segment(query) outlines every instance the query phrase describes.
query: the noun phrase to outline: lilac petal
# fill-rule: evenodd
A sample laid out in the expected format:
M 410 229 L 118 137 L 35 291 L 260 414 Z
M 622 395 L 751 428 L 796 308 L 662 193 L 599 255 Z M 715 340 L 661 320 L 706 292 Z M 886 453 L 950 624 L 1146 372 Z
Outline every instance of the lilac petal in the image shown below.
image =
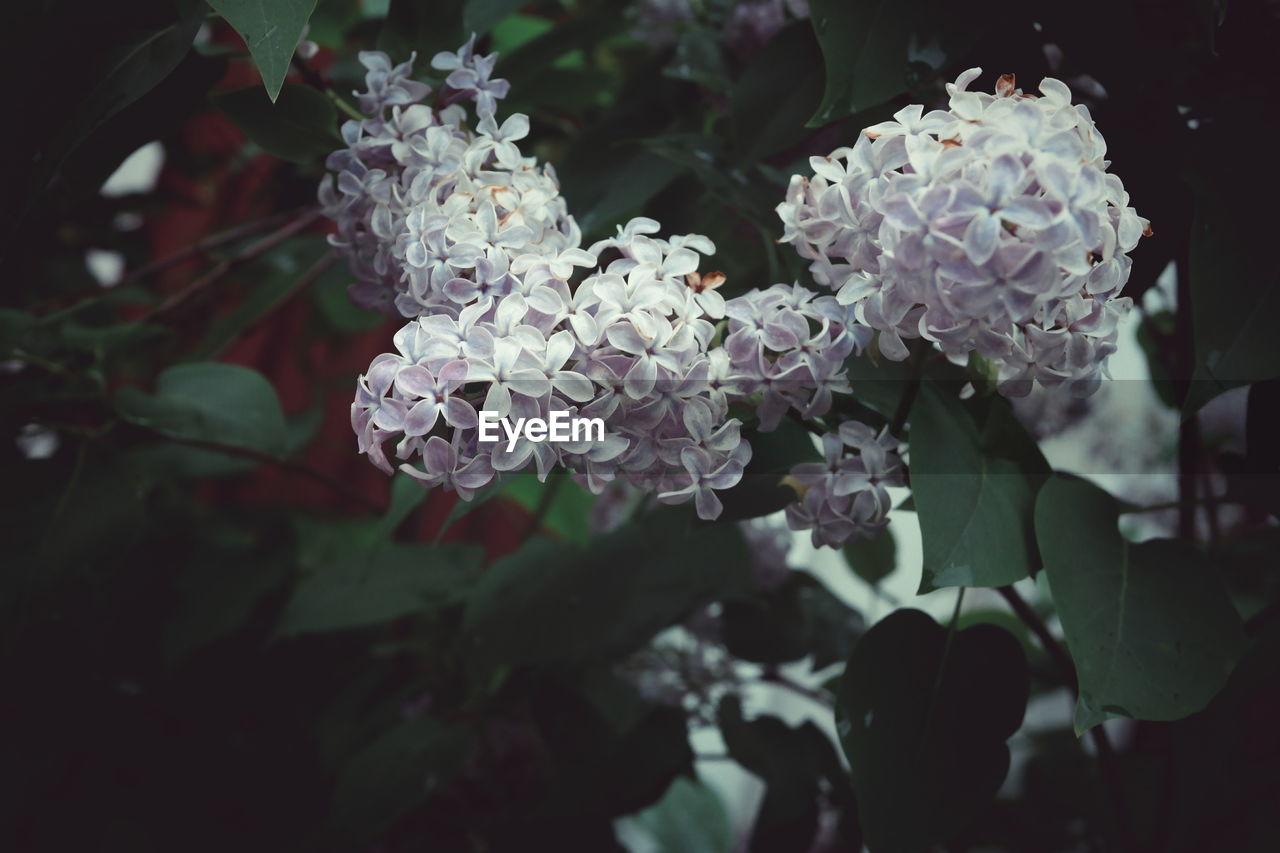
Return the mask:
M 451 473 L 455 467 L 457 459 L 456 452 L 449 442 L 439 436 L 433 436 L 427 440 L 423 453 L 423 459 L 428 473 Z
M 587 377 L 579 373 L 571 371 L 559 371 L 551 378 L 551 383 L 554 388 L 575 402 L 584 402 L 592 399 L 595 395 L 595 386 Z
M 448 424 L 459 429 L 469 429 L 478 426 L 478 416 L 476 411 L 470 403 L 457 397 L 450 397 L 445 404 L 445 419 Z
M 624 352 L 632 354 L 640 354 L 646 352 L 649 344 L 640 334 L 632 323 L 627 322 L 610 326 L 606 331 L 607 338 L 612 346 Z
M 372 419 L 373 423 L 380 429 L 391 431 L 401 431 L 407 410 L 406 405 L 401 401 L 393 399 L 384 400 L 374 413 Z
M 437 382 L 430 372 L 424 367 L 420 365 L 413 365 L 400 370 L 395 379 L 395 386 L 402 394 L 419 398 L 435 398 L 437 389 Z
M 515 371 L 508 376 L 506 383 L 512 391 L 530 397 L 541 397 L 546 395 L 550 392 L 551 384 L 547 376 L 540 371 L 532 369 L 524 369 Z
M 713 520 L 719 517 L 723 510 L 722 502 L 710 488 L 700 488 L 695 491 L 695 505 L 698 516 L 703 520 Z
M 434 426 L 440 413 L 441 405 L 432 398 L 431 400 L 421 400 L 410 409 L 404 418 L 403 429 L 406 436 L 421 436 L 427 434 Z

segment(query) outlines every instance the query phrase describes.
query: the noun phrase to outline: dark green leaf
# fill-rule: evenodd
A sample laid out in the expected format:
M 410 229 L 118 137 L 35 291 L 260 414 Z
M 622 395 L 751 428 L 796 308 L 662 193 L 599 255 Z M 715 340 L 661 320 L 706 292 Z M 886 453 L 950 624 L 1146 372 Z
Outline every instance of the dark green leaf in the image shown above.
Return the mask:
M 723 602 L 722 631 L 726 649 L 738 658 L 756 663 L 779 664 L 812 655 L 812 668 L 818 669 L 846 659 L 854 643 L 865 627 L 861 615 L 832 594 L 826 587 L 805 573 L 793 572 L 782 587 L 773 591 Z
M 308 235 L 286 242 L 267 257 L 245 269 L 243 277 L 249 281 L 249 292 L 228 312 L 212 318 L 203 339 L 186 356 L 196 361 L 212 358 L 236 341 L 246 332 L 289 298 L 310 267 L 319 262 L 330 249 L 322 236 Z M 255 97 L 263 97 L 256 87 L 251 90 Z M 333 263 L 329 269 L 342 266 Z
M 463 31 L 463 0 L 436 0 L 430 3 L 419 0 L 391 0 L 385 21 L 377 39 L 377 49 L 387 52 L 396 64 L 408 60 L 412 51 L 417 51 L 416 69 L 423 73 L 428 73 L 430 59 L 438 52 L 455 50 L 465 42 L 469 34 Z
M 805 122 L 818 107 L 823 78 L 822 59 L 808 22 L 797 21 L 773 37 L 750 61 L 733 87 L 731 98 L 737 163 L 750 163 L 769 156 L 797 143 L 812 131 L 805 127 Z
M 961 55 L 982 32 L 988 14 L 998 14 L 998 7 L 988 2 L 960 4 L 931 0 L 900 2 L 896 0 L 810 0 L 810 17 L 825 61 L 826 87 L 821 105 L 809 121 L 809 126 L 818 126 L 887 101 L 907 91 L 948 62 Z
M 485 35 L 504 17 L 516 11 L 526 4 L 527 0 L 467 0 L 463 10 L 463 30 L 467 33 L 474 33 L 479 36 Z
M 885 529 L 871 539 L 854 542 L 845 545 L 843 551 L 846 561 L 855 574 L 870 585 L 876 586 L 896 569 L 896 544 L 891 530 Z
M 312 289 L 312 298 L 321 318 L 337 333 L 348 335 L 376 328 L 389 320 L 387 315 L 374 310 L 358 307 L 348 295 L 348 288 L 354 279 L 344 262 L 333 265 L 319 278 Z
M 268 98 L 260 87 L 254 86 L 212 96 L 212 101 L 249 139 L 274 156 L 296 162 L 318 161 L 343 145 L 336 131 L 336 111 L 329 99 L 315 89 L 295 83 L 285 83 L 274 102 Z
M 729 87 L 728 75 L 721 49 L 719 34 L 705 27 L 693 26 L 682 31 L 677 41 L 674 55 L 663 71 L 666 76 L 692 82 L 717 92 L 726 92 Z
M 228 22 L 242 37 L 260 71 L 268 97 L 273 103 L 280 93 L 294 53 L 316 4 L 316 0 L 208 0 L 210 6 Z
M 1113 715 L 1152 720 L 1175 720 L 1202 709 L 1224 685 L 1245 645 L 1242 623 L 1218 579 L 1214 577 L 1193 545 L 1162 539 L 1135 545 L 1123 539 L 1117 527 L 1119 505 L 1109 494 L 1085 481 L 1056 476 L 1045 484 L 1036 503 L 1035 522 L 1041 553 L 1068 646 L 1076 664 L 1080 689 L 1075 718 L 1076 731 L 1082 732 Z
M 459 520 L 482 506 L 503 492 L 507 484 L 501 481 L 496 480 L 477 490 L 472 499 L 468 501 L 458 498 L 435 535 L 437 541 Z
M 849 784 L 840 771 L 831 741 L 811 721 L 792 728 L 776 717 L 764 716 L 751 720 L 744 719 L 739 698 L 729 694 L 719 705 L 717 719 L 730 757 L 765 782 L 766 792 L 753 828 L 751 851 L 809 850 L 817 829 L 819 810 L 818 802 L 819 782 L 825 776 L 836 775 L 835 784 L 842 787 Z
M 987 805 L 1003 781 L 1009 766 L 1007 740 L 1020 726 L 1028 697 L 1028 675 L 1022 648 L 1016 639 L 997 626 L 980 625 L 958 631 L 948 640 L 948 632 L 921 611 L 902 608 L 872 627 L 856 645 L 840 685 L 837 718 L 842 743 L 849 761 L 865 842 L 871 851 L 925 851 L 959 831 Z
M 1190 276 L 1196 367 L 1183 409 L 1190 415 L 1224 390 L 1280 376 L 1280 347 L 1268 321 L 1280 311 L 1280 259 L 1270 242 L 1265 222 L 1253 212 L 1253 199 L 1270 196 L 1280 190 L 1280 180 L 1270 171 L 1259 176 L 1259 182 L 1232 182 L 1222 171 L 1201 177 L 1197 184 L 1196 212 L 1191 234 Z
M 745 589 L 749 569 L 745 545 L 733 525 L 713 525 L 690 536 L 685 511 L 663 511 L 597 539 L 586 549 L 546 539 L 535 539 L 488 568 L 468 598 L 463 631 L 464 649 L 473 672 L 484 674 L 504 665 L 550 663 L 571 664 L 613 659 L 634 650 L 658 632 L 702 604 L 730 591 Z
M 160 83 L 178 64 L 189 50 L 201 22 L 203 8 L 201 3 L 173 4 L 180 7 L 180 17 L 156 28 L 137 31 L 132 39 L 112 44 L 102 67 L 94 70 L 91 77 L 87 78 L 86 92 L 74 109 L 66 131 L 51 152 L 45 152 L 44 165 L 53 168 L 98 126 Z
M 592 535 L 590 513 L 596 498 L 586 489 L 561 472 L 551 476 L 564 478 L 556 487 L 556 492 L 542 517 L 541 526 L 568 541 L 583 545 L 588 543 Z M 511 498 L 522 507 L 532 513 L 536 511 L 543 498 L 544 490 L 551 488 L 551 483 L 541 483 L 531 474 L 517 474 L 508 480 L 502 494 Z
M 475 732 L 471 727 L 424 716 L 402 724 L 386 732 L 354 757 L 338 778 L 333 798 L 333 820 L 345 836 L 354 841 L 373 838 L 449 784 L 462 768 L 475 746 Z
M 923 538 L 923 570 L 921 592 L 945 586 L 1002 586 L 1027 576 L 1037 568 L 1033 524 L 1035 491 L 1049 469 L 1035 444 L 1016 421 L 1007 402 L 997 396 L 973 404 L 987 410 L 971 413 L 957 397 L 956 388 L 925 382 L 909 417 L 911 484 Z
M 285 576 L 285 565 L 282 560 L 240 549 L 202 546 L 182 568 L 175 582 L 179 595 L 178 607 L 164 628 L 163 647 L 166 658 L 173 661 L 240 630 L 264 596 L 280 585 Z
M 443 545 L 391 545 L 348 556 L 318 567 L 301 579 L 283 613 L 277 631 L 282 636 L 340 630 L 377 625 L 403 616 L 435 612 L 458 600 L 478 575 L 482 552 L 477 546 Z
M 170 367 L 160 374 L 154 394 L 148 394 L 135 387 L 121 388 L 114 397 L 116 411 L 126 420 L 171 437 L 240 447 L 276 456 L 282 456 L 289 445 L 285 420 L 274 388 L 260 373 L 241 366 L 211 362 L 199 362 Z

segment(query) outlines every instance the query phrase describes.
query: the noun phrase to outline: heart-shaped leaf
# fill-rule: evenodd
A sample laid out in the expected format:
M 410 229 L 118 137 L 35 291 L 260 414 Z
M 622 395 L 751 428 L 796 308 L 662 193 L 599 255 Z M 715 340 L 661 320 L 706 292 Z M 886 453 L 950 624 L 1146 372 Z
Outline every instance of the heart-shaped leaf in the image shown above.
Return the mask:
M 1008 737 L 1020 727 L 1029 692 L 1027 665 L 1020 642 L 1007 631 L 994 625 L 977 625 L 951 634 L 921 611 L 902 608 L 872 627 L 856 644 L 838 689 L 838 729 L 850 765 L 865 841 L 872 853 L 922 851 L 958 832 L 992 799 L 1009 767 Z

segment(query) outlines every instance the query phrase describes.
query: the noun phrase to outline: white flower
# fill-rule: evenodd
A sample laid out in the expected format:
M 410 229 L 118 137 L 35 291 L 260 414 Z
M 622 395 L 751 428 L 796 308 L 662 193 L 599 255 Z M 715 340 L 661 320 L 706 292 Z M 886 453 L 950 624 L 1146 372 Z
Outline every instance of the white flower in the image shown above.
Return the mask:
M 1085 110 L 1071 105 L 1069 88 L 1050 78 L 1040 84 L 1041 98 L 1021 92 L 1010 74 L 997 80 L 995 95 L 967 90 L 980 73 L 975 67 L 948 85 L 949 109 L 926 112 L 919 105 L 901 109 L 892 120 L 867 128 L 854 145 L 811 160 L 814 177 L 793 176 L 785 201 L 776 208 L 784 226 L 783 238 L 808 260 L 816 281 L 835 290 L 840 304 L 850 306 L 858 322 L 879 333 L 879 352 L 894 361 L 908 357 L 906 340 L 924 337 L 960 363 L 973 351 L 995 362 L 1003 377 L 1005 394 L 1025 393 L 1031 381 L 1068 385 L 1077 393 L 1090 393 L 1115 342 L 1115 322 L 1097 323 L 1087 335 L 1072 328 L 1080 317 L 1116 319 L 1129 308 L 1119 296 L 1131 267 L 1127 257 L 1148 225 L 1130 206 L 1119 177 L 1106 173 L 1105 142 Z M 1046 344 L 1070 338 L 1070 345 Z

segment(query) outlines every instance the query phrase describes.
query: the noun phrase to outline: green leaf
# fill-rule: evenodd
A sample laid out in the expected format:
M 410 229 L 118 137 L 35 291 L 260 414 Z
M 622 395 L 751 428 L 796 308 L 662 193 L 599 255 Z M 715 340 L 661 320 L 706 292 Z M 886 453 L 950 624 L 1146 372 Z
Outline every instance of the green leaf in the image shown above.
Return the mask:
M 265 596 L 279 586 L 285 578 L 285 562 L 245 550 L 222 547 L 206 547 L 202 545 L 182 569 L 175 581 L 180 602 L 165 628 L 162 644 L 165 656 L 171 663 L 194 651 L 239 631 Z
M 722 52 L 719 33 L 706 27 L 695 25 L 684 30 L 679 36 L 672 59 L 661 72 L 666 76 L 695 83 L 717 92 L 726 92 L 730 84 Z
M 159 375 L 154 395 L 133 387 L 121 388 L 115 395 L 114 404 L 117 411 L 125 420 L 174 438 L 208 442 L 245 448 L 278 457 L 283 455 L 289 445 L 286 422 L 274 389 L 259 372 L 240 366 L 211 362 L 198 362 L 170 367 Z
M 542 518 L 541 525 L 566 540 L 585 546 L 593 534 L 589 515 L 596 501 L 596 497 L 565 474 L 559 473 L 551 476 L 562 478 L 548 508 Z M 545 490 L 551 487 L 551 483 L 541 483 L 531 474 L 517 474 L 508 480 L 502 493 L 530 512 L 535 512 L 541 501 Z
M 409 615 L 435 612 L 459 600 L 477 576 L 483 553 L 479 546 L 445 545 L 391 545 L 354 554 L 318 567 L 304 576 L 298 584 L 280 619 L 278 634 L 284 636 L 367 627 Z
M 469 34 L 463 31 L 463 0 L 435 0 L 431 3 L 420 0 L 391 0 L 385 21 L 378 35 L 377 48 L 389 54 L 395 64 L 407 60 L 413 50 L 417 52 L 416 68 L 422 72 L 427 72 L 431 58 L 438 52 L 455 50 L 465 42 Z
M 286 242 L 268 256 L 248 266 L 241 275 L 248 283 L 248 292 L 232 309 L 211 319 L 204 336 L 187 356 L 193 360 L 209 359 L 219 354 L 292 296 L 300 280 L 314 264 L 318 263 L 330 249 L 322 235 L 305 235 Z M 342 268 L 342 263 L 332 263 L 329 271 Z M 262 97 L 256 86 L 252 91 L 255 97 Z
M 817 110 L 823 81 L 821 59 L 811 26 L 806 22 L 798 20 L 773 37 L 750 61 L 733 87 L 731 101 L 734 136 L 737 150 L 735 160 L 740 163 L 755 162 L 796 144 L 811 132 L 803 123 Z
M 1035 443 L 1015 419 L 1007 402 L 997 396 L 973 403 L 968 411 L 958 398 L 955 387 L 924 382 L 909 419 L 911 484 L 923 538 L 922 592 L 946 586 L 1000 586 L 1019 580 L 1037 569 L 1033 522 L 1035 491 L 1049 470 Z
M 345 263 L 337 263 L 324 273 L 316 282 L 312 290 L 312 299 L 322 320 L 335 332 L 344 335 L 350 335 L 379 327 L 388 320 L 387 314 L 357 306 L 348 295 L 348 287 L 354 280 Z
M 463 500 L 458 498 L 436 534 L 435 538 L 438 542 L 444 535 L 457 521 L 473 512 L 500 494 L 506 488 L 507 484 L 501 480 L 496 480 L 477 490 L 470 501 Z
M 573 152 L 567 157 L 564 169 L 565 196 L 572 199 L 573 209 L 583 212 L 575 215 L 584 234 L 602 232 L 641 212 L 644 204 L 660 192 L 685 170 L 682 166 L 648 151 L 633 149 L 620 155 L 615 144 L 596 143 L 604 146 L 607 153 L 602 163 L 576 162 Z
M 280 93 L 294 53 L 316 4 L 316 0 L 208 0 L 210 6 L 228 22 L 242 37 L 260 71 L 266 92 L 271 101 L 275 102 Z
M 467 0 L 463 12 L 463 30 L 467 33 L 474 33 L 478 36 L 484 36 L 503 18 L 526 5 L 527 0 Z
M 833 744 L 811 720 L 793 728 L 774 716 L 763 716 L 750 720 L 744 719 L 740 699 L 732 694 L 722 700 L 717 711 L 717 720 L 729 754 L 738 763 L 765 783 L 766 792 L 753 828 L 750 850 L 756 851 L 809 849 L 816 833 L 819 814 L 819 782 L 826 775 L 836 793 L 832 798 L 838 800 L 840 788 L 847 789 L 848 781 L 839 767 Z
M 1079 688 L 1075 725 L 1078 734 L 1113 715 L 1152 720 L 1175 720 L 1204 708 L 1226 681 L 1246 645 L 1241 621 L 1221 584 L 1192 544 L 1162 539 L 1135 545 L 1123 539 L 1118 529 L 1119 504 L 1108 493 L 1084 481 L 1055 475 L 1042 488 L 1035 510 L 1036 533 L 1053 597 L 1078 674 Z
M 1280 312 L 1280 258 L 1271 245 L 1265 223 L 1253 213 L 1253 199 L 1270 196 L 1280 190 L 1280 180 L 1268 172 L 1256 182 L 1236 183 L 1223 174 L 1201 176 L 1197 184 L 1196 213 L 1192 228 L 1190 254 L 1190 279 L 1196 366 L 1183 408 L 1188 416 L 1225 390 L 1280 376 L 1280 350 L 1269 320 Z
M 501 666 L 554 663 L 569 665 L 614 659 L 633 650 L 698 606 L 733 590 L 746 590 L 749 570 L 746 549 L 740 534 L 732 525 L 717 525 L 689 534 L 687 513 L 674 509 L 657 513 L 594 541 L 586 549 L 547 539 L 535 539 L 488 568 L 469 596 L 463 624 L 463 646 L 474 675 L 483 676 Z
M 715 790 L 697 781 L 681 776 L 673 782 L 660 801 L 637 815 L 638 822 L 650 832 L 656 853 L 730 853 L 733 845 L 732 829 L 724 806 Z
M 796 500 L 796 491 L 782 481 L 796 464 L 820 460 L 821 456 L 815 448 L 811 434 L 803 427 L 788 419 L 783 419 L 772 432 L 761 432 L 753 428 L 743 429 L 743 440 L 751 443 L 752 457 L 740 482 L 731 488 L 718 493 L 724 508 L 722 514 L 714 523 L 718 524 L 765 516 L 781 510 Z
M 306 162 L 319 160 L 341 146 L 342 142 L 336 131 L 337 118 L 334 106 L 323 94 L 309 87 L 286 82 L 275 100 L 270 100 L 258 86 L 213 95 L 211 100 L 249 139 L 274 156 L 294 162 Z
M 865 626 L 861 615 L 835 596 L 817 580 L 802 572 L 793 572 L 778 590 L 723 602 L 722 629 L 725 648 L 741 660 L 765 664 L 780 664 L 812 655 L 812 668 L 819 669 L 846 658 Z
M 997 4 L 985 2 L 960 4 L 933 0 L 810 0 L 810 17 L 825 61 L 826 85 L 822 102 L 807 124 L 813 128 L 895 98 L 921 82 L 948 62 L 962 55 L 982 32 L 989 14 L 998 14 Z
M 842 548 L 845 558 L 849 566 L 857 576 L 872 586 L 876 586 L 896 569 L 896 543 L 891 530 L 885 529 L 871 539 L 848 543 Z
M 567 54 L 580 50 L 586 45 L 598 44 L 626 25 L 625 17 L 617 12 L 616 6 L 608 3 L 597 3 L 586 6 L 559 20 L 545 32 L 521 44 L 517 49 L 499 56 L 493 76 L 513 80 L 513 88 L 519 88 L 553 66 Z
M 202 20 L 203 5 L 199 3 L 176 4 L 180 16 L 159 27 L 136 32 L 133 39 L 113 44 L 101 67 L 92 69 L 92 75 L 86 78 L 85 95 L 73 109 L 65 132 L 44 161 L 50 168 L 54 167 L 84 139 L 106 120 L 152 89 L 172 71 L 189 51 Z
M 338 777 L 333 796 L 333 820 L 343 835 L 353 840 L 371 839 L 448 785 L 461 770 L 476 745 L 476 733 L 470 726 L 449 723 L 423 715 L 386 732 L 367 746 L 352 759 Z
M 837 722 L 844 751 L 848 759 L 866 844 L 873 853 L 925 851 L 959 831 L 991 801 L 1010 767 L 1007 740 L 1021 725 L 1029 693 L 1027 666 L 1020 643 L 1006 631 L 993 625 L 980 625 L 958 631 L 951 636 L 929 616 L 915 609 L 900 609 L 872 627 L 855 646 L 838 690 Z

